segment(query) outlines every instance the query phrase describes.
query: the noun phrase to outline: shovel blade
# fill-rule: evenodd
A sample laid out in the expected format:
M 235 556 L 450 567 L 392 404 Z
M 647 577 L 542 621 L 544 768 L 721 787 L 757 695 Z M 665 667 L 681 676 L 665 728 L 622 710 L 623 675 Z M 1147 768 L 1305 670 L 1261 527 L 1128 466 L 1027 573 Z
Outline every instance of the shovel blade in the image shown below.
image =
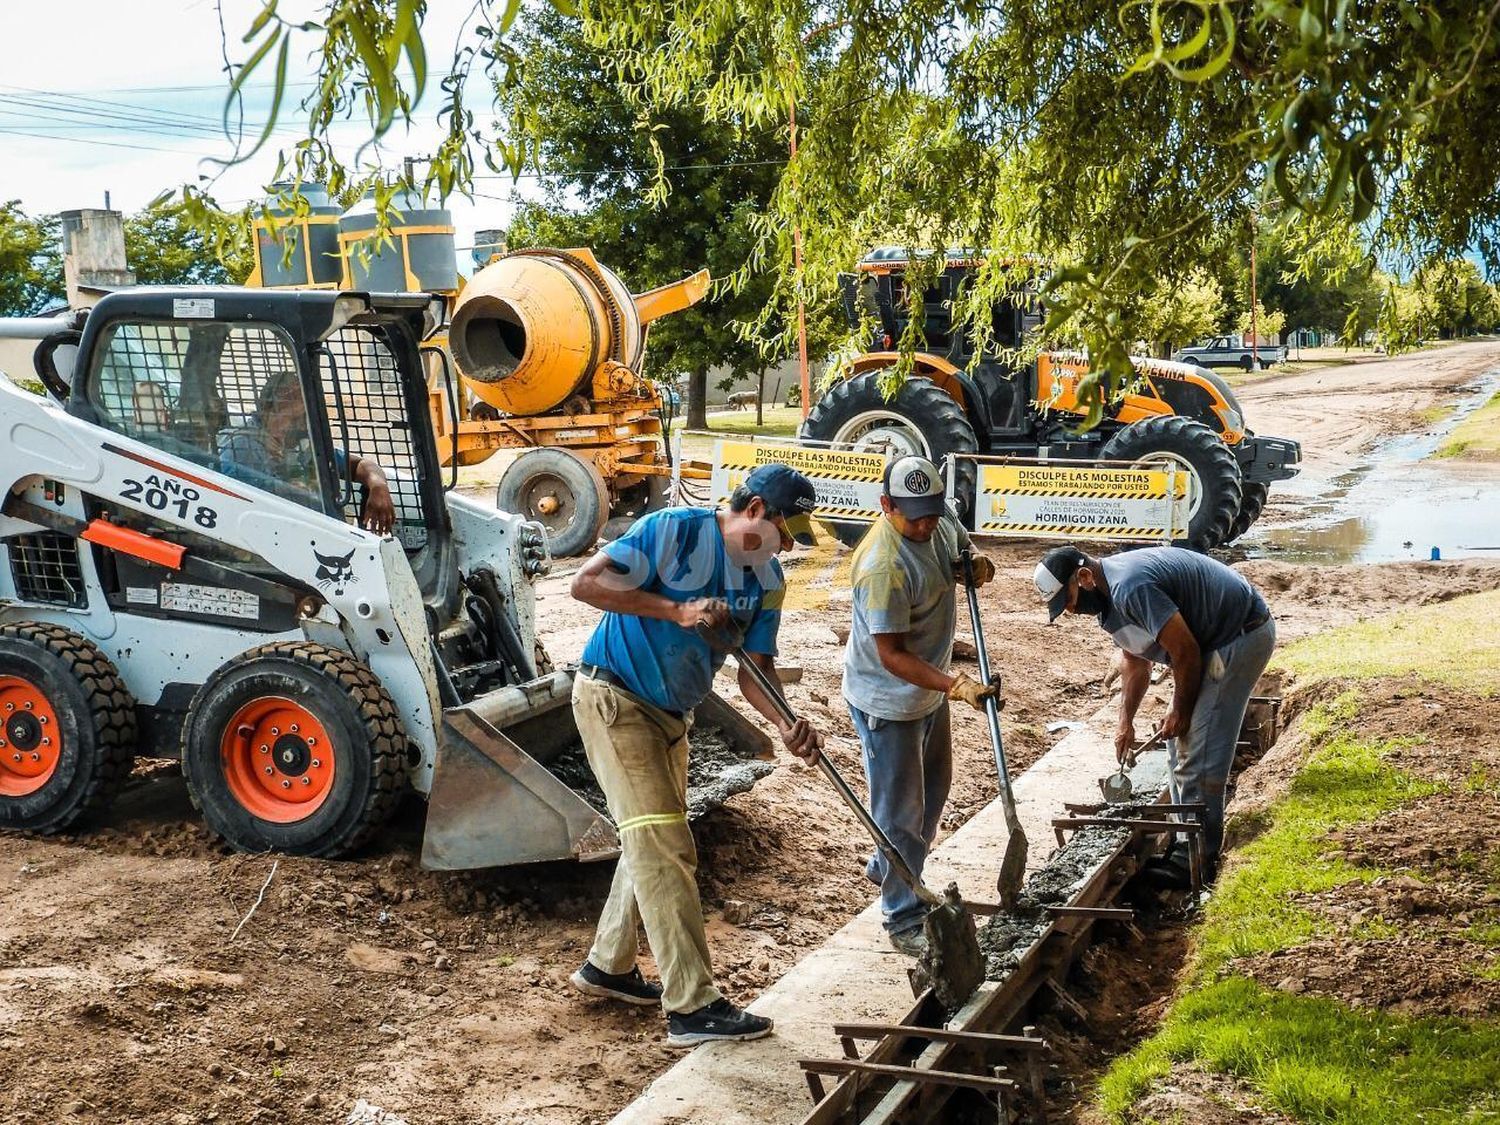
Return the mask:
M 926 980 L 943 1009 L 950 1014 L 959 1010 L 985 980 L 985 960 L 978 941 L 974 917 L 963 903 L 956 885 L 950 883 L 942 896 L 943 901 L 929 912 L 922 927 L 929 947 L 918 963 L 918 977 Z
M 1029 851 L 1029 841 L 1018 823 L 1012 823 L 1002 859 L 996 885 L 1000 904 L 1005 910 L 1013 910 L 1017 905 L 1025 877 Z

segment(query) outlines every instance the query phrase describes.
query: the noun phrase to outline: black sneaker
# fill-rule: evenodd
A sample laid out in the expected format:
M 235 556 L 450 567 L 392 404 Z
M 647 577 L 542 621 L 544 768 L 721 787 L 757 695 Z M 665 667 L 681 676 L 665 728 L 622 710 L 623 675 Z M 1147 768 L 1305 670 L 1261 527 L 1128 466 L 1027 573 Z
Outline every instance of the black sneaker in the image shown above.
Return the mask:
M 669 1013 L 669 1033 L 666 1044 L 673 1047 L 689 1048 L 705 1042 L 725 1040 L 751 1040 L 768 1036 L 774 1024 L 771 1019 L 752 1014 L 740 1009 L 726 999 L 721 998 L 691 1013 Z
M 661 986 L 645 980 L 638 967 L 634 967 L 626 974 L 607 974 L 586 960 L 581 967 L 571 975 L 570 980 L 575 988 L 588 995 L 609 998 L 640 1006 L 650 1006 L 660 1003 L 662 994 Z

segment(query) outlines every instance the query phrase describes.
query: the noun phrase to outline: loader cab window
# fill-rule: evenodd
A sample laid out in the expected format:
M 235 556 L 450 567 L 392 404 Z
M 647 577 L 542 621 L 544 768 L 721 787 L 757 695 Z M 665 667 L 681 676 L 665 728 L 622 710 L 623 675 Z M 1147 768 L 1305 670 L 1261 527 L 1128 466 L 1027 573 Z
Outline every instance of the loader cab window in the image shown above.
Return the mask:
M 333 446 L 339 453 L 341 474 L 346 458 L 369 458 L 380 465 L 388 479 L 395 516 L 392 532 L 409 554 L 422 551 L 429 539 L 428 520 L 423 503 L 423 469 L 416 448 L 412 419 L 427 407 L 424 397 L 411 401 L 387 330 L 380 324 L 359 323 L 346 326 L 329 336 L 320 350 L 321 393 L 329 421 Z M 350 487 L 346 472 L 334 486 L 345 520 L 356 525 L 363 505 L 358 486 Z
M 118 323 L 107 328 L 89 395 L 103 425 L 164 451 L 321 511 L 323 506 L 307 412 L 292 342 L 281 330 L 265 324 L 195 323 Z

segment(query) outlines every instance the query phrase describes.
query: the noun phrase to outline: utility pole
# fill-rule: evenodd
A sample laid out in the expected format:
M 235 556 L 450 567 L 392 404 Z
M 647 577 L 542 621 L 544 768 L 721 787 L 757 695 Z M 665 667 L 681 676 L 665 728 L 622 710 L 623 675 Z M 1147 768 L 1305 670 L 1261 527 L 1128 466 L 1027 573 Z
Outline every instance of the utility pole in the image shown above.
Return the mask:
M 1251 298 L 1251 338 L 1252 370 L 1258 371 L 1260 367 L 1258 352 L 1258 303 L 1257 280 L 1257 213 L 1252 209 L 1251 218 L 1250 278 Z
M 802 294 L 802 233 L 800 221 L 794 225 L 794 279 L 798 289 L 797 304 L 799 380 L 801 413 L 804 422 L 809 415 L 811 396 L 804 300 Z M 789 92 L 790 142 L 790 163 L 795 163 L 797 152 L 797 129 L 795 91 L 794 86 Z

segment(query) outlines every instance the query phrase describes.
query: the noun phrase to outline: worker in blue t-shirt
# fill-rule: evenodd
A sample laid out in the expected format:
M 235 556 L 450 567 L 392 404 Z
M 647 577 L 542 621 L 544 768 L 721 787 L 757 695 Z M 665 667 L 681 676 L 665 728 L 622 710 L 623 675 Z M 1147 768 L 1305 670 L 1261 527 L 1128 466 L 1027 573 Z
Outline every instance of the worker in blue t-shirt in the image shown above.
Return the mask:
M 698 626 L 721 631 L 732 623 L 743 631 L 742 653 L 773 678 L 784 576 L 775 555 L 799 542 L 814 543 L 809 517 L 816 497 L 810 480 L 785 465 L 757 467 L 721 509 L 673 508 L 649 514 L 579 568 L 571 585 L 572 596 L 605 612 L 584 650 L 573 690 L 573 708 L 590 765 L 603 790 L 620 836 L 622 853 L 588 958 L 571 979 L 580 991 L 642 1005 L 662 1004 L 669 1017 L 669 1045 L 685 1047 L 704 1041 L 755 1039 L 770 1033 L 771 1020 L 738 1009 L 715 988 L 695 876 L 696 852 L 687 819 L 688 732 L 692 711 L 708 693 L 724 657 L 697 633 Z M 804 719 L 787 726 L 748 673 L 741 669 L 738 684 L 747 701 L 778 727 L 788 751 L 814 762 L 823 739 Z M 643 923 L 663 984 L 646 982 L 636 964 L 638 927 Z

